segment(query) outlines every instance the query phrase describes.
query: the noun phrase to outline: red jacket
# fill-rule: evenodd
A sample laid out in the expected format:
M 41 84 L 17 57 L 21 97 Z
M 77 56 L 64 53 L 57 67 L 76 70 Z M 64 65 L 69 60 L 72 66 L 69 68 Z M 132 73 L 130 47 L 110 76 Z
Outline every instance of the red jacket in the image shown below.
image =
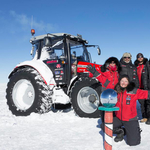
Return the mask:
M 116 118 L 117 116 L 120 120 L 124 121 L 128 121 L 137 119 L 137 114 L 136 103 L 137 99 L 148 99 L 148 91 L 135 88 L 134 90 L 128 93 L 127 92 L 126 90 L 123 92 L 119 94 L 118 95 L 118 100 L 116 104 L 117 105 L 115 106 L 120 108 L 119 111 L 114 112 L 116 113 Z
M 144 66 L 142 63 L 140 66 L 140 63 L 137 67 L 137 73 L 139 81 L 140 88 L 144 88 L 143 87 L 141 80 L 142 73 Z
M 119 76 L 118 71 L 114 71 L 114 72 L 110 70 L 106 70 L 105 72 L 101 72 L 101 74 L 100 75 L 96 77 L 99 81 L 101 84 L 102 82 L 102 87 L 107 88 L 105 89 L 111 88 L 109 89 L 114 89 L 115 85 L 119 82 L 118 81 Z

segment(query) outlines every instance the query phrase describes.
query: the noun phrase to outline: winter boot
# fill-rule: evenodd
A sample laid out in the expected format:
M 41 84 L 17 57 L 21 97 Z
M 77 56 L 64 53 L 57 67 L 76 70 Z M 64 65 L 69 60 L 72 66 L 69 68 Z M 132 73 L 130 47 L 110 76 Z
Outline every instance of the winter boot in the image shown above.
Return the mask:
M 123 140 L 124 132 L 125 131 L 121 128 L 117 128 L 119 129 L 115 129 L 113 133 L 116 134 L 117 134 L 115 138 L 114 139 L 115 142 L 118 142 Z
M 142 123 L 147 121 L 147 118 L 144 118 L 139 121 Z
M 150 125 L 150 119 L 149 117 L 145 123 L 148 125 Z

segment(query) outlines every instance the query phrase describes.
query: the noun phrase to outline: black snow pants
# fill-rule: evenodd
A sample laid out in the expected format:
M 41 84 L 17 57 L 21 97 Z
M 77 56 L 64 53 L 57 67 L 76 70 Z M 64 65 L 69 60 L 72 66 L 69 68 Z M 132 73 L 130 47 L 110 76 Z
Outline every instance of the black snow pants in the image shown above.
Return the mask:
M 141 133 L 138 120 L 126 121 L 122 121 L 116 117 L 114 117 L 113 120 L 113 126 L 114 130 L 116 128 L 124 127 L 127 141 L 126 141 L 128 145 L 133 146 L 140 144 L 141 140 L 141 136 L 140 133 Z
M 147 108 L 147 118 L 150 118 L 150 100 L 146 100 Z
M 147 100 L 141 99 L 138 100 L 141 106 L 141 110 L 142 116 L 143 118 L 147 118 Z

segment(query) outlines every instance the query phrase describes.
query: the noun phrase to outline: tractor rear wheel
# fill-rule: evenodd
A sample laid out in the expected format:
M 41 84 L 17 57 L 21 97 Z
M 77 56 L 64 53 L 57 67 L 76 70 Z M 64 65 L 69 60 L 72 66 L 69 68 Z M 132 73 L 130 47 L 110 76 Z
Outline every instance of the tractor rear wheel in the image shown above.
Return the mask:
M 35 70 L 31 68 L 24 68 L 19 70 L 11 76 L 10 80 L 8 83 L 6 91 L 7 105 L 8 103 L 9 108 L 14 115 L 19 116 L 26 116 L 33 112 L 35 112 L 42 113 L 47 112 L 51 109 L 52 103 L 50 95 L 51 95 L 51 91 L 49 91 L 48 87 L 44 82 L 42 78 L 39 73 Z

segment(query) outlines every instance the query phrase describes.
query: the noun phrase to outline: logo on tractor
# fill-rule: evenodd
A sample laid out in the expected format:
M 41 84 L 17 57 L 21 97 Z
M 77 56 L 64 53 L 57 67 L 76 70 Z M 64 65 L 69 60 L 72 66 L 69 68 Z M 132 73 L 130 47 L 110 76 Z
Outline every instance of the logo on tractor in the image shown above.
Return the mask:
M 55 71 L 55 75 L 56 75 L 60 74 L 60 71 Z
M 58 64 L 57 63 L 56 68 L 60 68 L 61 66 L 62 65 Z
M 57 60 L 50 60 L 52 61 L 47 61 L 47 64 L 52 63 L 57 63 Z

